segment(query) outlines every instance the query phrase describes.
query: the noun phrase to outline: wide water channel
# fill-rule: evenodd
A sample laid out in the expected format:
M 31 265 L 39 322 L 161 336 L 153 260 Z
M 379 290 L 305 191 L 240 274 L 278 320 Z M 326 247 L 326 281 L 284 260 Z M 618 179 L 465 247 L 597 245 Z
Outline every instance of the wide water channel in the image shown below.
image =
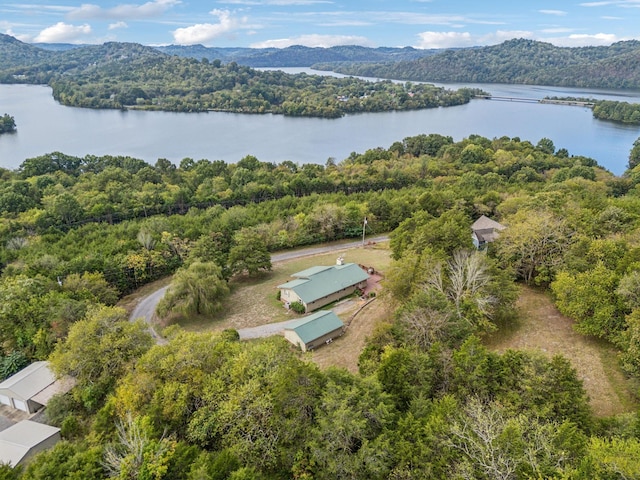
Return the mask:
M 56 151 L 72 155 L 128 155 L 153 163 L 159 158 L 166 158 L 177 164 L 184 158 L 218 160 L 234 163 L 250 153 L 260 160 L 278 163 L 288 159 L 296 163 L 325 163 L 329 157 L 341 161 L 352 152 L 362 152 L 375 147 L 387 148 L 394 142 L 413 135 L 435 133 L 452 136 L 456 142 L 474 133 L 489 138 L 505 136 L 516 137 L 536 143 L 543 137 L 551 139 L 557 148 L 566 148 L 570 154 L 588 156 L 618 175 L 624 171 L 633 142 L 640 136 L 640 128 L 595 120 L 589 108 L 508 101 L 476 100 L 464 106 L 404 112 L 394 112 L 351 115 L 338 119 L 296 118 L 268 114 L 260 115 L 221 113 L 180 113 L 84 109 L 61 106 L 54 101 L 49 86 L 0 85 L 0 115 L 8 113 L 14 117 L 18 128 L 17 133 L 0 136 L 0 167 L 15 169 L 27 158 Z M 564 96 L 602 98 L 640 103 L 640 92 L 513 85 L 483 85 L 470 85 L 481 88 L 497 96 L 538 99 L 547 96 Z M 293 72 L 310 70 L 306 69 L 284 69 Z

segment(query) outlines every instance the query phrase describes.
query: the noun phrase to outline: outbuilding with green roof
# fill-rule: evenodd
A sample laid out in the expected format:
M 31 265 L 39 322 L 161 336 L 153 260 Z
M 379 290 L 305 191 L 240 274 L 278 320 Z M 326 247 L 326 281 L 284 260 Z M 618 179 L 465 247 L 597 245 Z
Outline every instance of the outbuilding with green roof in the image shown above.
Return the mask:
M 344 323 L 336 314 L 329 310 L 322 310 L 303 318 L 287 326 L 284 331 L 284 337 L 293 344 L 300 347 L 302 351 L 307 351 L 332 342 L 336 338 L 342 335 L 344 331 Z

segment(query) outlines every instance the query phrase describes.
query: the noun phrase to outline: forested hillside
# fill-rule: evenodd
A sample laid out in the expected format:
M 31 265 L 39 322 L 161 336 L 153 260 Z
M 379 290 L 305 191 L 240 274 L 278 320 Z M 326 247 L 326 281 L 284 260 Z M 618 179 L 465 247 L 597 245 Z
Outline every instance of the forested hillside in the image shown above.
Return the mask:
M 532 40 L 516 39 L 507 41 L 499 45 L 470 49 L 452 50 L 415 60 L 381 64 L 317 65 L 313 68 L 334 70 L 345 74 L 404 80 L 436 82 L 457 82 L 529 84 L 576 87 L 624 88 L 635 89 L 640 88 L 640 41 L 619 42 L 607 47 L 581 47 L 577 48 L 557 47 L 551 44 Z
M 400 48 L 386 47 L 373 48 L 351 45 L 336 46 L 327 48 L 315 47 L 315 48 L 296 45 L 284 48 L 266 48 L 262 49 L 248 48 L 215 48 L 198 45 L 189 46 L 171 45 L 169 46 L 155 47 L 162 52 L 177 56 L 194 58 L 199 60 L 205 58 L 212 60 L 219 59 L 225 62 L 235 62 L 241 65 L 253 67 L 309 67 L 315 64 L 325 62 L 375 62 L 394 62 L 402 60 L 412 60 L 436 53 L 440 50 L 426 50 L 409 47 Z
M 249 113 L 272 113 L 296 116 L 308 116 L 334 118 L 350 113 L 418 109 L 457 105 L 469 102 L 474 92 L 471 88 L 452 91 L 430 85 L 414 84 L 395 84 L 391 82 L 369 82 L 357 79 L 306 75 L 289 75 L 279 71 L 258 71 L 232 62 L 223 65 L 220 60 L 208 61 L 166 55 L 153 48 L 140 45 L 113 42 L 61 51 L 46 51 L 20 42 L 3 34 L 0 38 L 0 82 L 46 84 L 52 86 L 54 98 L 64 105 L 94 108 L 130 108 L 171 111 L 223 111 Z
M 587 157 L 574 157 L 545 138 L 535 144 L 515 138 L 470 137 L 459 142 L 436 134 L 416 136 L 324 165 L 271 164 L 250 156 L 233 165 L 218 161 L 184 159 L 178 167 L 161 158 L 154 166 L 130 157 L 72 157 L 58 152 L 26 160 L 17 171 L 3 171 L 0 186 L 1 238 L 0 317 L 1 372 L 5 377 L 32 360 L 49 358 L 56 372 L 76 376 L 76 387 L 47 406 L 45 421 L 61 427 L 64 441 L 34 459 L 25 469 L 0 468 L 0 478 L 281 479 L 554 478 L 558 479 L 637 478 L 640 474 L 640 420 L 637 411 L 611 418 L 596 418 L 570 360 L 523 351 L 490 352 L 481 340 L 513 324 L 518 283 L 527 283 L 551 294 L 562 313 L 573 318 L 578 331 L 615 347 L 631 389 L 637 389 L 640 372 L 640 216 L 640 168 L 634 160 L 623 177 L 615 177 Z M 359 236 L 365 215 L 372 233 L 390 232 L 393 263 L 385 275 L 383 300 L 395 312 L 372 334 L 360 358 L 358 375 L 334 368 L 321 370 L 281 338 L 240 342 L 236 331 L 190 334 L 173 325 L 164 331 L 168 344 L 155 346 L 143 323 L 130 323 L 124 311 L 112 305 L 133 289 L 174 272 L 192 282 L 191 291 L 225 304 L 227 291 L 219 286 L 250 273 L 234 259 L 301 245 Z M 470 224 L 483 213 L 508 227 L 484 253 L 472 249 Z
M 241 65 L 253 67 L 307 67 L 320 62 L 373 62 L 411 60 L 434 54 L 442 50 L 436 49 L 418 49 L 411 47 L 379 47 L 375 48 L 352 45 L 342 45 L 330 47 L 309 47 L 298 45 L 282 48 L 269 47 L 265 48 L 233 47 L 206 47 L 200 44 L 194 45 L 176 45 L 154 46 L 158 51 L 171 55 L 196 59 L 220 60 L 224 63 L 235 62 Z M 59 51 L 64 51 L 87 46 L 88 45 L 38 43 L 33 45 L 46 50 Z

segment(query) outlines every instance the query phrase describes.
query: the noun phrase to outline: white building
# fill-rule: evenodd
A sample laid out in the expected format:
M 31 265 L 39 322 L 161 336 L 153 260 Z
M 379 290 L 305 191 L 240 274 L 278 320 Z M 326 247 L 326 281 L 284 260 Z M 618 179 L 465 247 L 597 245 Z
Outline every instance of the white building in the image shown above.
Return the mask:
M 34 363 L 0 383 L 0 403 L 16 409 L 29 413 L 33 413 L 45 406 L 51 397 L 57 393 L 64 393 L 70 390 L 74 382 L 70 379 L 57 380 L 46 361 L 39 361 Z
M 27 420 L 24 420 L 0 432 L 0 463 L 7 463 L 13 467 L 23 464 L 28 458 L 37 453 L 53 446 L 60 440 L 60 429 L 55 427 Z

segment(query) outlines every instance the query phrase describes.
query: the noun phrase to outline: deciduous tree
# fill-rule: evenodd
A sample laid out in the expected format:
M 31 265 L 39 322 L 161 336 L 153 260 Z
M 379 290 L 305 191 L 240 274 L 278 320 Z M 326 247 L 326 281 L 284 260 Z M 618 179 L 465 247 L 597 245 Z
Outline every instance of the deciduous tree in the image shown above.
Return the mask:
M 230 292 L 226 281 L 222 276 L 222 270 L 217 264 L 210 262 L 195 262 L 187 267 L 179 270 L 174 276 L 170 286 L 157 308 L 158 313 L 162 317 L 172 314 L 188 315 L 192 314 L 203 315 L 212 315 L 221 310 L 224 300 Z
M 86 318 L 74 324 L 70 329 L 67 339 L 57 345 L 50 358 L 51 368 L 59 375 L 69 375 L 75 378 L 80 388 L 78 392 L 88 409 L 96 408 L 104 396 L 124 373 L 127 366 L 150 348 L 153 341 L 143 322 L 129 322 L 125 310 L 114 307 L 96 307 L 87 314 Z
M 564 220 L 548 210 L 532 209 L 523 209 L 504 220 L 508 227 L 501 233 L 497 243 L 497 253 L 505 266 L 512 266 L 518 276 L 528 284 L 534 283 L 545 284 L 551 281 L 557 267 L 561 264 L 563 255 L 571 242 L 572 232 Z
M 229 263 L 231 271 L 235 274 L 239 274 L 246 273 L 250 275 L 254 275 L 261 271 L 267 271 L 271 270 L 271 259 L 264 239 L 256 232 L 250 229 L 243 229 L 234 236 L 234 246 L 230 249 L 229 256 Z

